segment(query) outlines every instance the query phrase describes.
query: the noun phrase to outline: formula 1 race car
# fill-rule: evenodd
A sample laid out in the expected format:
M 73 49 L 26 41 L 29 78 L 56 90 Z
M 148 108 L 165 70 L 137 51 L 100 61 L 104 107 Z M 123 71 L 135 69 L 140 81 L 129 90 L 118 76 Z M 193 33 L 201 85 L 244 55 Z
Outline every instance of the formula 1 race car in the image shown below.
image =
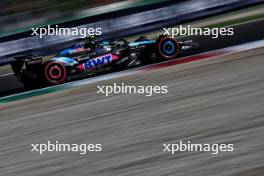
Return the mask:
M 60 84 L 68 81 L 86 76 L 86 77 L 102 71 L 109 71 L 128 68 L 140 65 L 151 63 L 156 59 L 165 60 L 174 59 L 181 53 L 184 51 L 190 50 L 198 47 L 198 45 L 192 41 L 187 41 L 179 42 L 175 39 L 168 36 L 160 35 L 157 40 L 151 40 L 146 37 L 141 37 L 133 42 L 129 42 L 123 39 L 118 39 L 110 41 L 106 41 L 98 42 L 92 37 L 85 41 L 78 43 L 71 47 L 63 50 L 54 57 L 46 61 L 42 57 L 28 56 L 24 56 L 16 57 L 14 62 L 11 65 L 15 75 L 25 86 L 30 88 L 35 87 Z

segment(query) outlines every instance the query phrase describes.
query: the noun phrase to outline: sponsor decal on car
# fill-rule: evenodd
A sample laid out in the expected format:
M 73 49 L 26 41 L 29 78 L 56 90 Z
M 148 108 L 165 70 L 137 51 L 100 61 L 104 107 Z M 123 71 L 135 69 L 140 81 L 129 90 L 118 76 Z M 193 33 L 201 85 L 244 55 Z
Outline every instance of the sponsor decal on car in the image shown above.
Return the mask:
M 91 59 L 82 64 L 78 66 L 78 68 L 80 71 L 94 68 L 104 65 L 111 63 L 111 62 L 119 57 L 116 56 L 111 54 L 107 54 L 107 55 L 100 56 L 93 59 Z

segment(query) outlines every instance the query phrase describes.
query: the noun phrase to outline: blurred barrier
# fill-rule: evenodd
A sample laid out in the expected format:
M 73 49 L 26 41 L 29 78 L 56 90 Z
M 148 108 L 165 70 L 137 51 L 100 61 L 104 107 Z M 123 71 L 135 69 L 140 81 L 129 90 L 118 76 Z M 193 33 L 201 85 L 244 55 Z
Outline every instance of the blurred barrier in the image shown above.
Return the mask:
M 121 16 L 92 23 L 86 25 L 78 26 L 78 28 L 102 28 L 103 34 L 101 39 L 126 36 L 159 28 L 167 25 L 171 25 L 202 17 L 224 12 L 258 3 L 263 2 L 264 0 L 225 0 L 227 1 L 219 0 L 190 0 L 167 6 L 134 14 Z M 0 64 L 5 64 L 12 61 L 12 57 L 19 54 L 27 54 L 32 53 L 36 55 L 51 54 L 50 52 L 54 52 L 67 46 L 71 43 L 79 40 L 79 36 L 47 36 L 41 39 L 37 36 L 30 36 L 32 37 L 23 38 L 16 40 L 0 43 Z
M 0 3 L 0 24 L 5 24 L 0 26 L 0 37 L 6 36 L 18 33 L 29 31 L 31 27 L 47 26 L 48 25 L 62 23 L 69 21 L 78 20 L 85 18 L 104 14 L 121 10 L 156 4 L 163 2 L 172 1 L 170 0 L 117 0 L 102 0 L 98 1 L 94 0 L 74 0 L 76 1 L 68 0 L 40 0 L 32 2 L 28 0 L 2 0 Z

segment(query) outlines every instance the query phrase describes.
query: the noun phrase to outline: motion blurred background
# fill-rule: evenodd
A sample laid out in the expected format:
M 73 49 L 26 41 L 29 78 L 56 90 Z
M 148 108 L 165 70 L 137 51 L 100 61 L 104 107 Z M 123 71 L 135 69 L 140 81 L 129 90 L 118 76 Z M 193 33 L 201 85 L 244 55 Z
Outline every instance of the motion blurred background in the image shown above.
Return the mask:
M 169 0 L 124 0 L 126 1 L 118 0 L 73 0 L 31 0 L 2 0 L 0 3 L 0 24 L 2 24 L 0 27 L 0 31 L 2 35 L 6 35 L 10 32 L 14 32 L 18 30 L 25 30 L 33 26 L 40 26 L 42 25 L 56 23 L 86 16 L 99 14 L 100 12 L 104 13 L 131 7 L 138 6 L 149 5 L 155 3 L 162 2 Z
M 264 67 L 264 33 L 264 11 L 263 0 L 129 0 L 125 1 L 113 0 L 17 0 L 0 0 L 0 66 L 0 108 L 0 157 L 0 176 L 41 176 L 45 175 L 104 176 L 122 176 L 126 175 L 153 176 L 202 176 L 264 176 L 264 135 Z M 220 27 L 233 26 L 235 35 L 213 39 L 209 36 L 185 36 L 184 40 L 194 40 L 202 47 L 190 56 L 220 49 L 238 46 L 252 49 L 241 52 L 223 55 L 205 60 L 172 66 L 113 79 L 112 75 L 101 75 L 98 82 L 96 77 L 74 82 L 70 82 L 64 85 L 29 91 L 16 79 L 9 65 L 14 56 L 21 54 L 45 55 L 58 50 L 79 40 L 78 36 L 46 36 L 41 39 L 37 36 L 31 36 L 31 27 L 43 27 L 60 23 L 59 27 L 100 27 L 104 30 L 102 38 L 123 37 L 130 42 L 143 35 L 153 38 L 162 33 L 162 27 L 176 27 L 180 24 L 190 24 L 201 27 Z M 30 151 L 29 144 L 45 143 L 49 140 L 56 140 L 66 143 L 102 143 L 105 148 L 103 152 L 81 157 L 72 153 L 55 153 L 40 156 Z M 139 95 L 115 95 L 107 97 L 96 95 L 96 85 L 104 85 L 121 84 L 122 82 L 137 85 L 169 85 L 169 94 L 145 98 Z M 161 151 L 162 143 L 174 143 L 180 140 L 190 140 L 194 143 L 234 143 L 235 152 L 216 155 L 201 152 L 195 153 L 181 153 L 171 156 Z M 256 47 L 256 42 L 262 43 L 262 48 L 252 48 Z M 95 81 L 89 85 L 83 82 Z

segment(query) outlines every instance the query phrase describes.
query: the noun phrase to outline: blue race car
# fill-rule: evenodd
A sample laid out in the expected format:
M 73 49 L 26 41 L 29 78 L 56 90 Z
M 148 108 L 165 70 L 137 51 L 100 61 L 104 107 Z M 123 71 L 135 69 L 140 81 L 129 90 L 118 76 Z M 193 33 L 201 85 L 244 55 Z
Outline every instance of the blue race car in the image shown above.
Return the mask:
M 26 87 L 36 87 L 60 84 L 72 80 L 93 75 L 103 71 L 111 71 L 123 69 L 151 63 L 156 60 L 160 60 L 162 61 L 177 58 L 177 56 L 185 51 L 194 49 L 199 47 L 194 41 L 188 41 L 178 42 L 176 39 L 169 36 L 161 35 L 155 40 L 148 39 L 147 37 L 141 37 L 133 42 L 129 42 L 123 39 L 117 39 L 115 40 L 98 42 L 93 36 L 84 41 L 76 44 L 73 46 L 63 50 L 53 58 L 45 61 L 42 57 L 28 56 L 24 56 L 16 57 L 14 62 L 11 65 L 16 76 Z

